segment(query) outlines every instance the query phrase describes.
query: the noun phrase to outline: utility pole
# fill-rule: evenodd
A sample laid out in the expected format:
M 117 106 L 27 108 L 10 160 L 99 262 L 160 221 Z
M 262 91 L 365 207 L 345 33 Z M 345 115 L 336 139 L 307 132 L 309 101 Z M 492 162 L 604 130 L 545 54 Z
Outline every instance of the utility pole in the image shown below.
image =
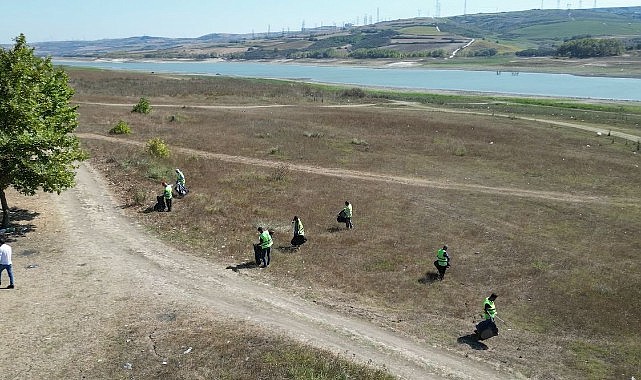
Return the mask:
M 465 0 L 464 3 L 464 10 L 463 14 L 464 16 L 467 15 L 467 0 Z
M 593 8 L 597 8 L 597 2 L 598 1 L 594 0 Z
M 440 17 L 441 13 L 441 7 L 440 0 L 436 0 L 436 8 L 435 17 Z
M 377 13 L 376 22 L 379 23 L 380 21 L 380 10 L 377 6 Z
M 560 0 L 557 0 L 557 9 L 560 9 Z

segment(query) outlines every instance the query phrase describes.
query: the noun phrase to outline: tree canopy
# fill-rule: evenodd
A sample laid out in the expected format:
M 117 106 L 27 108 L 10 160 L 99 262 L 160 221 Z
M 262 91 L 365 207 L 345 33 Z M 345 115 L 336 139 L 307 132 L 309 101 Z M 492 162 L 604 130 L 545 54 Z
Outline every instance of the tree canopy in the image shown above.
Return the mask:
M 78 138 L 72 134 L 78 125 L 76 107 L 69 104 L 74 92 L 68 84 L 68 77 L 62 69 L 54 68 L 50 58 L 41 58 L 34 55 L 34 49 L 27 45 L 25 36 L 22 34 L 15 38 L 15 45 L 10 50 L 0 49 L 0 200 L 3 212 L 2 227 L 9 225 L 9 211 L 5 191 L 10 185 L 24 195 L 33 195 L 39 190 L 58 193 L 74 185 L 75 171 L 79 162 L 87 158 L 87 154 L 80 148 Z

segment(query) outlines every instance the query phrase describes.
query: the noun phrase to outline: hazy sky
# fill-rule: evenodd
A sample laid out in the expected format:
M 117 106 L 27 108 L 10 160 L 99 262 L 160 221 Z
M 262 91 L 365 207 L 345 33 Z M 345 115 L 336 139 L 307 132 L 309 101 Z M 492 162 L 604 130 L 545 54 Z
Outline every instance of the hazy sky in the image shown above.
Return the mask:
M 387 1 L 375 0 L 172 0 L 0 0 L 0 44 L 10 44 L 17 35 L 24 32 L 28 43 L 47 41 L 74 40 L 90 40 L 148 35 L 162 37 L 196 37 L 211 33 L 238 33 L 294 31 L 300 30 L 304 23 L 308 29 L 325 25 L 363 24 L 365 20 L 374 22 L 394 19 L 437 15 L 437 0 L 420 1 L 416 0 Z M 440 16 L 461 15 L 466 8 L 467 14 L 539 8 L 580 8 L 590 8 L 594 6 L 595 0 L 440 0 Z M 597 0 L 598 7 L 641 6 L 641 0 Z

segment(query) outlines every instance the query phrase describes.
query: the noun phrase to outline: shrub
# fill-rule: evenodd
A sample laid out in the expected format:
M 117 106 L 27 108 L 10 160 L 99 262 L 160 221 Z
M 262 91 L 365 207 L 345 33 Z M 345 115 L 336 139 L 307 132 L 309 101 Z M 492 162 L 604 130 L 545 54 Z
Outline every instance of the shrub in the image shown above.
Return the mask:
M 131 191 L 133 192 L 132 196 L 132 201 L 134 205 L 140 206 L 146 204 L 147 200 L 147 195 L 145 191 L 140 189 L 135 189 Z
M 130 134 L 131 132 L 131 128 L 125 121 L 121 120 L 108 132 L 111 134 Z
M 168 158 L 170 154 L 170 151 L 166 143 L 162 139 L 158 138 L 152 138 L 147 143 L 147 152 L 151 155 L 158 158 Z
M 364 90 L 360 88 L 351 88 L 349 89 L 343 90 L 340 95 L 341 97 L 346 98 L 352 97 L 353 98 L 362 98 L 366 96 L 366 94 Z
M 149 100 L 144 97 L 141 97 L 139 101 L 133 108 L 131 112 L 141 113 L 143 114 L 147 114 L 151 112 L 151 107 L 149 101 Z
M 352 138 L 351 144 L 356 145 L 367 146 L 369 145 L 367 141 L 354 138 L 353 140 Z

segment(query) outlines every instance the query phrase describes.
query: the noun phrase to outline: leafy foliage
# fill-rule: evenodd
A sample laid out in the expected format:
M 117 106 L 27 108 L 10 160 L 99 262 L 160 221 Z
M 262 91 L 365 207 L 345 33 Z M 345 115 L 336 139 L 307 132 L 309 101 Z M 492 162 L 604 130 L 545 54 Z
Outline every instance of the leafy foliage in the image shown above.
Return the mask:
M 0 198 L 2 202 L 3 216 L 2 225 L 6 226 L 9 222 L 8 208 L 4 190 L 11 186 L 24 195 L 34 195 L 38 189 L 48 192 L 60 192 L 74 185 L 75 170 L 77 162 L 87 159 L 87 154 L 79 148 L 79 140 L 72 133 L 78 125 L 76 107 L 69 104 L 74 91 L 68 84 L 68 77 L 63 70 L 54 68 L 50 58 L 40 58 L 35 56 L 32 49 L 27 45 L 25 36 L 22 34 L 16 38 L 14 47 L 9 50 L 0 49 Z
M 149 114 L 151 111 L 151 107 L 150 103 L 148 99 L 144 97 L 141 97 L 138 103 L 133 107 L 132 112 L 145 114 Z
M 559 47 L 557 53 L 558 55 L 579 58 L 597 57 L 614 56 L 622 54 L 624 50 L 624 46 L 621 41 L 613 39 L 599 39 L 585 38 L 583 39 L 573 40 L 566 42 Z
M 121 120 L 117 123 L 117 125 L 112 128 L 109 132 L 111 134 L 129 134 L 131 133 L 131 129 L 129 125 L 125 121 Z
M 162 139 L 155 137 L 157 138 L 150 139 L 147 143 L 147 152 L 151 155 L 158 158 L 168 158 L 170 155 L 170 151 L 168 146 Z

